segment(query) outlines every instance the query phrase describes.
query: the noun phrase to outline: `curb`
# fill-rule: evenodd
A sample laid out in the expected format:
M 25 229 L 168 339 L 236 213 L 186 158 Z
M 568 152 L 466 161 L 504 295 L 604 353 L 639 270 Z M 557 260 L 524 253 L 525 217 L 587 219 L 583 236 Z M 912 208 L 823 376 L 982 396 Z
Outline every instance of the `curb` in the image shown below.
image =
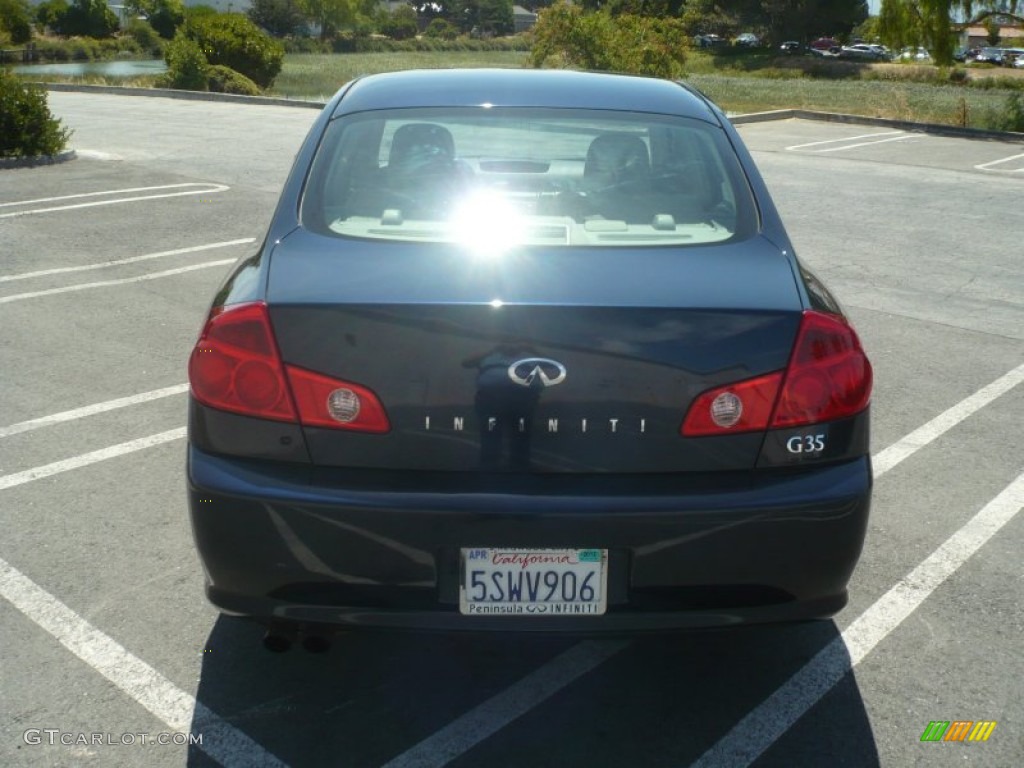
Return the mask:
M 74 159 L 78 156 L 75 150 L 66 150 L 54 155 L 49 155 L 13 158 L 0 158 L 0 170 L 5 169 L 26 168 L 49 165 L 53 165 L 63 163 Z
M 787 119 L 801 119 L 828 122 L 899 128 L 904 130 L 955 137 L 982 139 L 996 139 L 1005 141 L 1024 142 L 1024 133 L 989 130 L 928 123 L 919 123 L 910 121 L 836 113 L 821 112 L 798 109 L 787 109 L 729 117 L 731 123 L 736 124 L 755 123 Z
M 243 104 L 308 108 L 321 110 L 327 103 L 322 102 L 275 97 L 249 96 L 244 95 L 151 88 L 70 84 L 71 83 L 41 83 L 47 90 L 52 91 L 107 94 L 188 100 L 230 102 Z

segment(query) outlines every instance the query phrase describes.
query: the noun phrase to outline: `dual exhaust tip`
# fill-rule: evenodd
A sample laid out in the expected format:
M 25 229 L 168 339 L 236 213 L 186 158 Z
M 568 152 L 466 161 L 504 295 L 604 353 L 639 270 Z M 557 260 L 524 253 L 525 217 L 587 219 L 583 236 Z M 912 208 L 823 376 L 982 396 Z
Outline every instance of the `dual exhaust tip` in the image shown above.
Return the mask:
M 333 632 L 296 626 L 282 625 L 271 625 L 266 631 L 262 641 L 264 648 L 272 653 L 286 653 L 297 641 L 301 641 L 301 645 L 306 652 L 313 654 L 323 654 L 331 649 L 333 641 Z

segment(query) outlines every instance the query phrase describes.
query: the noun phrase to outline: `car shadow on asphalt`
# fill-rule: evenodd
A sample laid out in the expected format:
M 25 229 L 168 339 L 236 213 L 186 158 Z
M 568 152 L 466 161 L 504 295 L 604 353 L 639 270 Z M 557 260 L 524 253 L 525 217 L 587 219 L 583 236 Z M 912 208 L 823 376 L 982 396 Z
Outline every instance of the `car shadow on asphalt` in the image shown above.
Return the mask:
M 263 629 L 245 620 L 219 617 L 209 637 L 196 698 L 207 708 L 288 766 L 378 767 L 388 762 L 542 666 L 560 667 L 560 655 L 581 642 L 579 637 L 510 634 L 351 633 L 338 638 L 327 653 L 309 654 L 297 644 L 287 653 L 271 653 L 262 646 Z M 839 634 L 832 621 L 805 624 L 632 638 L 602 663 L 447 764 L 454 766 L 639 766 L 683 766 L 693 762 Z M 854 674 L 849 673 L 758 759 L 757 767 L 830 764 L 879 766 L 876 744 Z M 192 736 L 204 735 L 204 745 L 189 747 L 188 766 L 213 766 L 224 748 L 208 741 L 221 735 L 198 712 L 192 724 Z M 836 659 L 835 665 L 849 667 L 849 657 Z M 252 757 L 235 756 L 245 765 Z M 597 639 L 594 644 L 622 642 Z

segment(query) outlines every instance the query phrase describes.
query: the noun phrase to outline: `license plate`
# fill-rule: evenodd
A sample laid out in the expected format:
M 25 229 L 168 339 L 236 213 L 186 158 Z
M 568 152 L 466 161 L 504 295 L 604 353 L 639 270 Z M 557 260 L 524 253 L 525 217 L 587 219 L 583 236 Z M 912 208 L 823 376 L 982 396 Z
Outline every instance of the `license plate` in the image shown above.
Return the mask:
M 540 549 L 462 548 L 461 556 L 460 612 L 466 615 L 483 615 L 506 614 L 529 616 L 601 615 L 606 611 L 607 549 Z

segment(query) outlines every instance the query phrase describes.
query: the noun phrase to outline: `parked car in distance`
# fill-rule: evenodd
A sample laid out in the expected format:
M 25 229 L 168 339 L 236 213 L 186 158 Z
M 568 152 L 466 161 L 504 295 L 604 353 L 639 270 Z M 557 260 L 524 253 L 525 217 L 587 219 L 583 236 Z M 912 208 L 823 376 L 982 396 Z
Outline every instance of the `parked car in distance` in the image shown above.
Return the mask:
M 880 61 L 887 60 L 888 56 L 881 46 L 877 46 L 869 44 L 860 43 L 842 47 L 840 53 L 840 57 L 854 60 L 875 61 Z
M 757 47 L 761 45 L 761 40 L 756 34 L 748 32 L 747 33 L 743 33 L 737 36 L 734 42 L 736 46 L 745 47 Z
M 699 48 L 713 48 L 727 46 L 728 42 L 726 39 L 716 34 L 702 34 L 694 36 L 694 43 Z
M 696 90 L 678 82 L 567 70 L 452 70 L 395 72 L 356 78 L 330 99 L 299 150 L 262 244 L 233 267 L 215 296 L 189 361 L 190 400 L 186 475 L 192 524 L 210 599 L 222 611 L 268 624 L 267 648 L 284 651 L 299 634 L 316 650 L 337 627 L 554 632 L 631 632 L 827 618 L 842 608 L 864 540 L 872 490 L 868 437 L 872 370 L 855 331 L 827 287 L 799 259 L 753 160 L 725 115 Z
M 838 40 L 831 38 L 824 37 L 822 38 L 817 38 L 808 45 L 811 50 L 826 51 L 841 48 L 841 44 Z
M 779 47 L 780 51 L 788 55 L 795 55 L 803 52 L 804 49 L 802 43 L 795 41 L 784 41 Z
M 981 64 L 990 64 L 996 66 L 1002 66 L 1004 62 L 1005 53 L 1004 49 L 996 47 L 983 47 L 974 57 L 974 62 Z
M 912 48 L 914 47 L 905 47 L 901 52 L 898 57 L 900 61 L 914 61 L 920 63 L 924 63 L 931 62 L 932 58 L 930 53 L 926 48 L 922 47 Z
M 1019 54 L 1013 63 L 1014 68 L 1024 68 L 1024 54 L 1020 55 Z

